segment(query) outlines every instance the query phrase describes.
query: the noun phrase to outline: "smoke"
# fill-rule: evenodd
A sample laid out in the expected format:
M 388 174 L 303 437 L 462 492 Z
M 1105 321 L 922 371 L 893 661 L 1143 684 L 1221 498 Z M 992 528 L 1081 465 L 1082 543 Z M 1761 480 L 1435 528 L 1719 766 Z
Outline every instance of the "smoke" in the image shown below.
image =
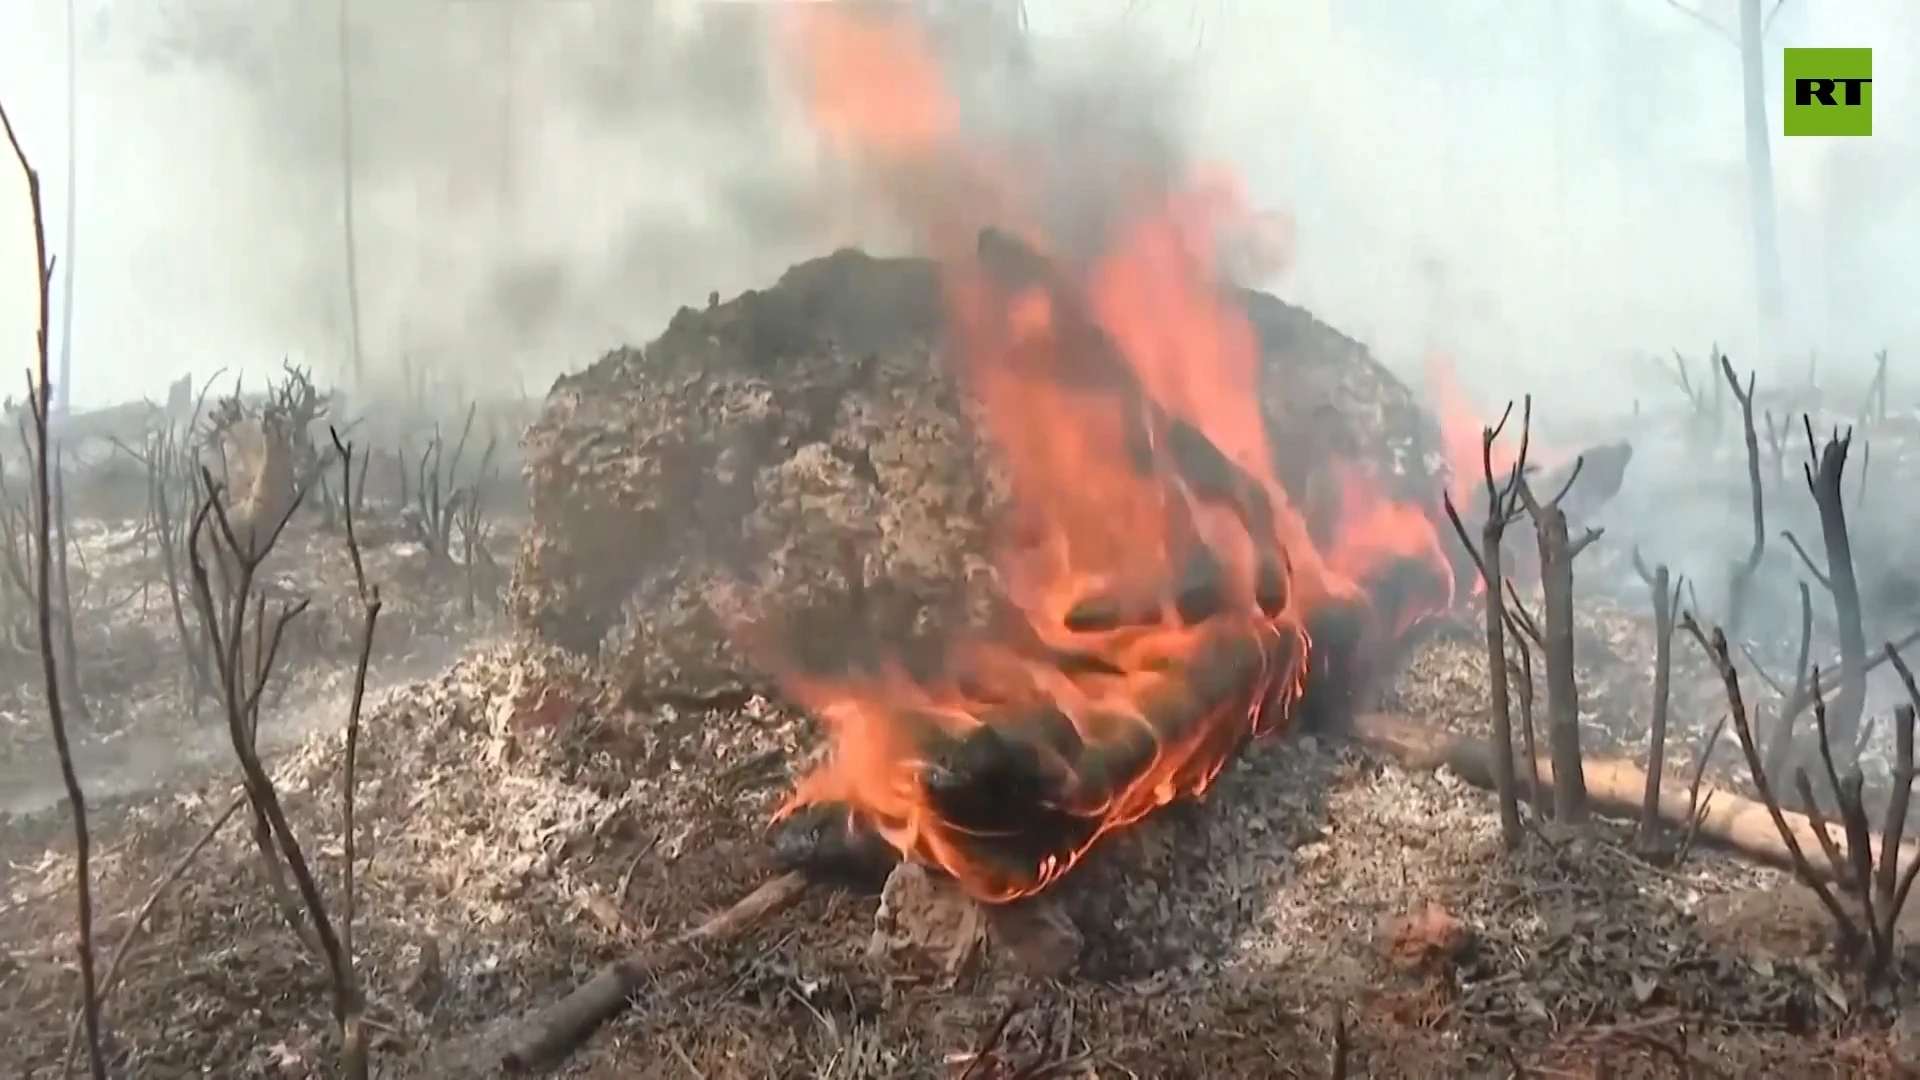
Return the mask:
M 1772 139 L 1788 297 L 1783 359 L 1755 353 L 1755 278 L 1743 144 L 1740 53 L 1731 41 L 1662 0 L 1445 4 L 1278 0 L 1266 5 L 1205 6 L 1191 32 L 1205 152 L 1231 157 L 1298 220 L 1298 257 L 1282 289 L 1417 374 L 1419 355 L 1431 346 L 1449 353 L 1484 406 L 1532 390 L 1549 418 L 1587 409 L 1626 412 L 1636 397 L 1663 398 L 1671 391 L 1634 357 L 1676 348 L 1702 355 L 1715 340 L 1764 374 L 1804 370 L 1806 349 L 1820 348 L 1832 373 L 1881 347 L 1920 342 L 1920 322 L 1902 297 L 1913 282 L 1903 256 L 1863 227 L 1843 228 L 1831 204 L 1847 153 L 1867 172 L 1910 174 L 1920 143 L 1913 100 L 1900 76 L 1913 61 L 1914 12 L 1884 0 L 1784 3 L 1767 36 L 1768 106 L 1778 132 L 1781 45 L 1864 45 L 1876 48 L 1876 138 L 1863 140 Z M 1871 203 L 1847 210 L 1863 222 L 1920 224 L 1920 201 L 1879 184 Z M 1738 0 L 1685 0 L 1715 25 L 1737 33 Z M 1191 11 L 1152 8 L 1163 24 L 1188 21 Z
M 354 190 L 362 336 L 370 376 L 427 368 L 476 388 L 529 387 L 618 344 L 650 338 L 676 306 L 760 284 L 822 245 L 803 142 L 784 116 L 742 5 L 588 2 L 495 4 L 397 0 L 350 6 Z M 76 400 L 94 403 L 159 391 L 182 371 L 271 371 L 288 356 L 326 377 L 347 377 L 351 339 L 345 275 L 338 9 L 331 4 L 181 0 L 82 12 Z M 43 175 L 54 244 L 64 211 L 63 14 L 45 2 L 3 14 L 4 96 Z M 28 356 L 32 282 L 18 187 L 6 177 L 0 337 Z
M 1412 376 L 1428 348 L 1444 349 L 1485 404 L 1536 391 L 1545 410 L 1626 409 L 1634 398 L 1667 393 L 1636 357 L 1719 342 L 1767 372 L 1805 366 L 1754 352 L 1754 275 L 1742 153 L 1739 54 L 1728 41 L 1663 1 L 1440 4 L 1382 0 L 1090 4 L 1027 0 L 1035 78 L 1086 88 L 1036 111 L 985 76 L 967 98 L 995 116 L 1058 132 L 1054 156 L 1088 176 L 1109 164 L 1086 131 L 1132 131 L 1161 161 L 1220 161 L 1242 172 L 1256 201 L 1292 217 L 1296 242 L 1285 275 L 1264 282 L 1369 343 Z M 357 232 L 365 355 L 374 376 L 423 366 L 489 389 L 539 383 L 613 345 L 650 338 L 674 307 L 766 283 L 790 262 L 855 237 L 864 207 L 827 181 L 755 28 L 754 4 L 623 0 L 352 0 L 350 21 Z M 84 404 L 159 392 L 182 371 L 271 370 L 288 356 L 332 377 L 347 375 L 337 8 L 288 0 L 172 0 L 166 3 L 82 3 L 76 400 Z M 1886 239 L 1888 221 L 1915 235 L 1915 196 L 1885 177 L 1910 174 L 1917 149 L 1909 71 L 1920 14 L 1894 0 L 1788 0 L 1769 41 L 1876 47 L 1874 140 L 1774 139 L 1789 300 L 1787 353 L 1817 347 L 1840 363 L 1876 348 L 1920 345 L 1902 244 Z M 0 91 L 45 177 L 54 243 L 64 209 L 64 10 L 39 0 L 0 9 Z M 8 174 L 0 195 L 0 338 L 11 355 L 28 356 L 32 280 L 18 185 Z M 1735 0 L 1701 0 L 1706 18 L 1735 28 Z M 1778 99 L 1778 48 L 1769 48 L 1770 100 Z

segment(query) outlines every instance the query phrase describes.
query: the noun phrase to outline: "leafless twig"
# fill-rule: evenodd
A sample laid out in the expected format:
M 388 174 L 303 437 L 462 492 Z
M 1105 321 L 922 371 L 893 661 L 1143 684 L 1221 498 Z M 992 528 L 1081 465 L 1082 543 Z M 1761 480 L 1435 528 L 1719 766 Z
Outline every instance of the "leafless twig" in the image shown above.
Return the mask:
M 85 795 L 77 774 L 62 704 L 62 675 L 58 665 L 53 616 L 54 514 L 48 423 L 51 406 L 51 386 L 48 338 L 52 260 L 48 255 L 39 176 L 22 147 L 4 107 L 0 105 L 0 124 L 27 185 L 32 218 L 38 295 L 35 368 L 29 372 L 28 392 L 31 408 L 34 458 L 35 596 L 38 641 L 48 714 L 62 777 L 73 820 L 81 1009 L 92 1077 L 105 1080 L 107 1073 L 102 1045 L 100 1011 L 94 953 L 91 843 Z

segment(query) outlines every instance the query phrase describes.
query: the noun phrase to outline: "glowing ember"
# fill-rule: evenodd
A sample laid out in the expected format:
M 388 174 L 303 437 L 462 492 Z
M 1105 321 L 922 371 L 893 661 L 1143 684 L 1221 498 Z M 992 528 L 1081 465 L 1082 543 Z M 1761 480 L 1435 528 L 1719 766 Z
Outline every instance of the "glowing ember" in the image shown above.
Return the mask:
M 820 5 L 790 5 L 792 40 L 808 81 L 814 123 L 831 145 L 887 180 L 942 264 L 950 354 L 1009 476 L 1012 509 L 994 556 L 1009 600 L 1025 625 L 954 648 L 943 679 L 915 681 L 900 673 L 867 681 L 790 679 L 788 690 L 826 726 L 831 752 L 779 812 L 833 803 L 906 856 L 947 872 L 979 899 L 1002 902 L 1039 891 L 1063 874 L 1103 836 L 1180 797 L 1202 794 L 1247 738 L 1288 723 L 1301 699 L 1312 652 L 1307 626 L 1325 613 L 1366 612 L 1365 584 L 1411 559 L 1441 583 L 1419 599 L 1429 608 L 1445 605 L 1451 573 L 1428 512 L 1390 500 L 1370 475 L 1344 467 L 1337 539 L 1321 551 L 1275 472 L 1260 407 L 1259 348 L 1252 326 L 1215 276 L 1217 238 L 1244 223 L 1235 184 L 1219 173 L 1135 207 L 1094 259 L 1067 260 L 1021 213 L 1016 184 L 965 143 L 938 68 L 912 23 Z M 1376 634 L 1398 633 L 1417 608 L 1401 598 Z

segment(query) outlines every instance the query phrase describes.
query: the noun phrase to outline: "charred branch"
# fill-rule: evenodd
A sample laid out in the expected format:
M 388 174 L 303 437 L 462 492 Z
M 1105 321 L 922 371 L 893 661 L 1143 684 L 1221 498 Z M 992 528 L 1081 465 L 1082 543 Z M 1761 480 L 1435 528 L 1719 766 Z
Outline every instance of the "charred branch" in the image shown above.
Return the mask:
M 1481 440 L 1483 478 L 1487 501 L 1477 549 L 1449 494 L 1443 494 L 1443 508 L 1461 543 L 1477 569 L 1484 596 L 1484 629 L 1490 685 L 1489 723 L 1495 748 L 1493 771 L 1501 818 L 1503 843 L 1509 851 L 1518 848 L 1523 837 L 1513 756 L 1512 716 L 1508 684 L 1505 637 L 1508 619 L 1504 601 L 1503 545 L 1506 529 L 1520 517 L 1518 492 L 1522 484 L 1530 436 L 1531 396 L 1523 402 L 1519 453 L 1507 477 L 1496 480 L 1492 450 L 1513 409 L 1510 402 L 1497 424 L 1483 428 Z M 1531 705 L 1531 678 L 1529 673 L 1524 692 L 1528 716 L 1525 724 L 1529 752 L 1532 744 Z
M 1746 456 L 1753 541 L 1746 558 L 1734 565 L 1731 572 L 1728 597 L 1727 628 L 1730 636 L 1737 638 L 1744 621 L 1744 615 L 1752 581 L 1764 558 L 1766 538 L 1764 488 L 1762 480 L 1759 440 L 1754 417 L 1754 392 L 1756 375 L 1750 372 L 1743 387 L 1734 370 L 1730 358 L 1723 355 L 1719 357 L 1722 378 L 1739 405 Z
M 285 605 L 269 616 L 266 599 L 257 592 L 258 572 L 307 492 L 298 487 L 275 520 L 248 520 L 246 533 L 227 511 L 221 486 L 209 470 L 202 470 L 203 496 L 192 518 L 187 548 L 193 599 L 209 638 L 218 693 L 254 820 L 256 842 L 283 916 L 324 961 L 331 980 L 334 1018 L 341 1031 L 343 1076 L 363 1080 L 368 1074 L 361 993 L 351 957 L 351 931 L 328 914 L 312 864 L 290 824 L 277 791 L 260 758 L 258 736 L 263 701 L 277 663 L 288 625 L 308 607 L 305 599 Z M 356 537 L 349 533 L 349 546 L 366 610 L 349 733 L 349 760 L 357 746 L 359 703 L 363 696 L 378 597 L 366 588 Z M 353 765 L 347 761 L 343 806 L 351 830 Z M 208 562 L 225 569 L 217 587 Z M 290 872 L 297 901 L 287 892 L 286 877 Z M 349 861 L 353 854 L 353 840 L 344 841 Z M 351 919 L 351 900 L 345 910 Z
M 73 624 L 74 606 L 68 560 L 69 531 L 66 527 L 59 442 L 51 430 L 44 446 L 31 413 L 32 395 L 30 390 L 27 411 L 17 418 L 19 442 L 23 448 L 29 479 L 37 477 L 46 454 L 53 455 L 50 477 L 55 551 L 52 577 L 51 626 L 68 717 L 84 725 L 90 720 L 78 674 L 79 657 Z M 8 489 L 0 468 L 0 536 L 5 542 L 4 563 L 5 584 L 0 593 L 11 593 L 10 611 L 37 610 L 39 590 L 32 571 L 37 533 L 38 510 L 35 490 L 20 498 Z M 35 643 L 29 651 L 37 651 L 37 617 L 25 616 L 26 624 L 7 627 Z
M 1534 523 L 1539 548 L 1543 598 L 1542 638 L 1547 688 L 1547 721 L 1549 752 L 1554 762 L 1554 815 L 1563 825 L 1578 826 L 1587 819 L 1587 804 L 1582 777 L 1577 675 L 1575 670 L 1573 560 L 1601 536 L 1601 530 L 1589 529 L 1576 541 L 1569 536 L 1567 517 L 1559 503 L 1580 473 L 1577 461 L 1568 485 L 1547 502 L 1538 501 L 1524 478 L 1519 481 L 1516 494 Z
M 1816 832 L 1821 848 L 1828 848 L 1834 841 L 1820 822 L 1805 830 L 1797 830 L 1790 825 L 1765 771 L 1736 670 L 1730 657 L 1724 632 L 1716 627 L 1709 636 L 1690 613 L 1683 617 L 1683 625 L 1699 644 L 1720 675 L 1727 697 L 1730 720 L 1747 763 L 1753 784 L 1787 851 L 1792 870 L 1812 890 L 1832 918 L 1845 946 L 1851 949 L 1858 932 L 1855 925 L 1830 888 L 1828 878 L 1815 871 L 1805 852 L 1801 837 L 1807 832 Z
M 1509 663 L 1508 673 L 1518 700 L 1521 749 L 1528 775 L 1527 796 L 1529 803 L 1537 807 L 1542 805 L 1543 790 L 1538 766 L 1537 727 L 1535 720 L 1535 672 L 1532 647 L 1527 636 L 1509 618 L 1508 629 L 1512 634 L 1514 660 Z
M 357 659 L 346 730 L 341 793 L 342 819 L 342 877 L 340 897 L 339 962 L 334 966 L 336 1007 L 342 1034 L 342 1075 L 353 1080 L 365 1080 L 369 1070 L 369 1043 L 364 1021 L 365 1001 L 355 964 L 353 932 L 357 901 L 355 874 L 358 834 L 356 816 L 357 764 L 362 717 L 375 633 L 382 605 L 379 589 L 368 582 L 355 524 L 354 454 L 351 445 L 343 442 L 337 429 L 329 432 L 340 466 L 342 507 L 349 557 L 362 614 Z
M 1708 653 L 1726 688 L 1731 719 L 1745 755 L 1757 794 L 1761 797 L 1797 876 L 1813 891 L 1833 920 L 1839 955 L 1874 982 L 1891 974 L 1897 953 L 1897 926 L 1920 862 L 1902 843 L 1914 776 L 1913 755 L 1915 711 L 1920 705 L 1920 690 L 1892 643 L 1883 652 L 1900 673 L 1912 701 L 1896 711 L 1896 758 L 1891 796 L 1876 839 L 1864 807 L 1862 774 L 1853 765 L 1842 768 L 1835 757 L 1817 670 L 1812 676 L 1810 693 L 1819 741 L 1819 758 L 1838 818 L 1837 826 L 1827 821 L 1806 768 L 1796 769 L 1795 782 L 1806 808 L 1804 817 L 1783 811 L 1763 766 L 1724 635 L 1718 628 L 1709 635 L 1688 615 L 1683 624 Z M 1825 862 L 1818 867 L 1808 859 L 1804 839 L 1810 836 Z M 1853 904 L 1842 903 L 1841 896 L 1851 896 Z
M 602 1025 L 622 1013 L 655 975 L 701 946 L 726 942 L 750 931 L 763 920 L 794 905 L 807 891 L 809 879 L 798 872 L 789 872 L 768 881 L 727 910 L 690 929 L 610 964 L 588 981 L 529 1021 L 528 1029 L 513 1041 L 502 1060 L 507 1073 L 520 1074 L 556 1064 L 583 1046 Z
M 63 706 L 61 662 L 55 642 L 54 557 L 53 551 L 55 506 L 48 426 L 52 401 L 48 339 L 52 261 L 47 249 L 39 175 L 22 148 L 4 107 L 0 107 L 0 124 L 27 185 L 33 230 L 37 291 L 36 360 L 27 380 L 32 422 L 31 452 L 33 457 L 34 590 L 38 644 L 49 721 L 63 783 L 73 821 L 76 922 L 81 1007 L 90 1071 L 94 1080 L 105 1080 L 108 1071 L 103 1053 L 94 938 L 90 831 L 86 798 L 76 770 Z M 70 651 L 65 661 L 71 665 L 74 655 Z
M 1640 576 L 1652 591 L 1655 620 L 1656 649 L 1646 782 L 1638 828 L 1638 837 L 1643 847 L 1656 846 L 1659 839 L 1661 782 L 1664 769 L 1671 692 L 1672 642 L 1682 580 L 1676 580 L 1665 563 L 1649 572 L 1637 549 L 1633 554 L 1633 563 Z M 1749 392 L 1742 401 L 1751 401 Z
M 1832 597 L 1841 654 L 1840 683 L 1830 711 L 1836 739 L 1847 747 L 1857 746 L 1866 692 L 1866 650 L 1863 614 L 1844 502 L 1843 485 L 1847 456 L 1852 443 L 1852 431 L 1833 433 L 1817 451 L 1810 416 L 1804 419 L 1810 460 L 1802 467 L 1806 483 L 1818 510 L 1826 558 L 1824 571 L 1791 533 L 1783 534 L 1808 570 Z M 1858 752 L 1849 751 L 1849 762 Z
M 473 481 L 462 482 L 461 466 L 476 418 L 477 403 L 470 404 L 450 455 L 438 424 L 419 456 L 409 465 L 406 449 L 401 449 L 398 460 L 403 519 L 434 563 L 444 567 L 455 563 L 455 527 L 471 519 L 478 532 L 480 480 L 489 472 L 497 444 L 490 438 L 483 452 Z M 478 537 L 463 538 L 463 550 L 471 552 Z

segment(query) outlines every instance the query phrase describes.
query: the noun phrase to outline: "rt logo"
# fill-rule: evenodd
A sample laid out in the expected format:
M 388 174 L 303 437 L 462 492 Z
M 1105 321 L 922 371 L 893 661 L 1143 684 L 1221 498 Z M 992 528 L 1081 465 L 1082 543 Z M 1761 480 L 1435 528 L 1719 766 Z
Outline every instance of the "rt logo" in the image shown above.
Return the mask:
M 1785 98 L 1783 113 L 1785 136 L 1868 136 L 1872 135 L 1872 50 L 1867 48 L 1788 48 L 1784 50 Z

